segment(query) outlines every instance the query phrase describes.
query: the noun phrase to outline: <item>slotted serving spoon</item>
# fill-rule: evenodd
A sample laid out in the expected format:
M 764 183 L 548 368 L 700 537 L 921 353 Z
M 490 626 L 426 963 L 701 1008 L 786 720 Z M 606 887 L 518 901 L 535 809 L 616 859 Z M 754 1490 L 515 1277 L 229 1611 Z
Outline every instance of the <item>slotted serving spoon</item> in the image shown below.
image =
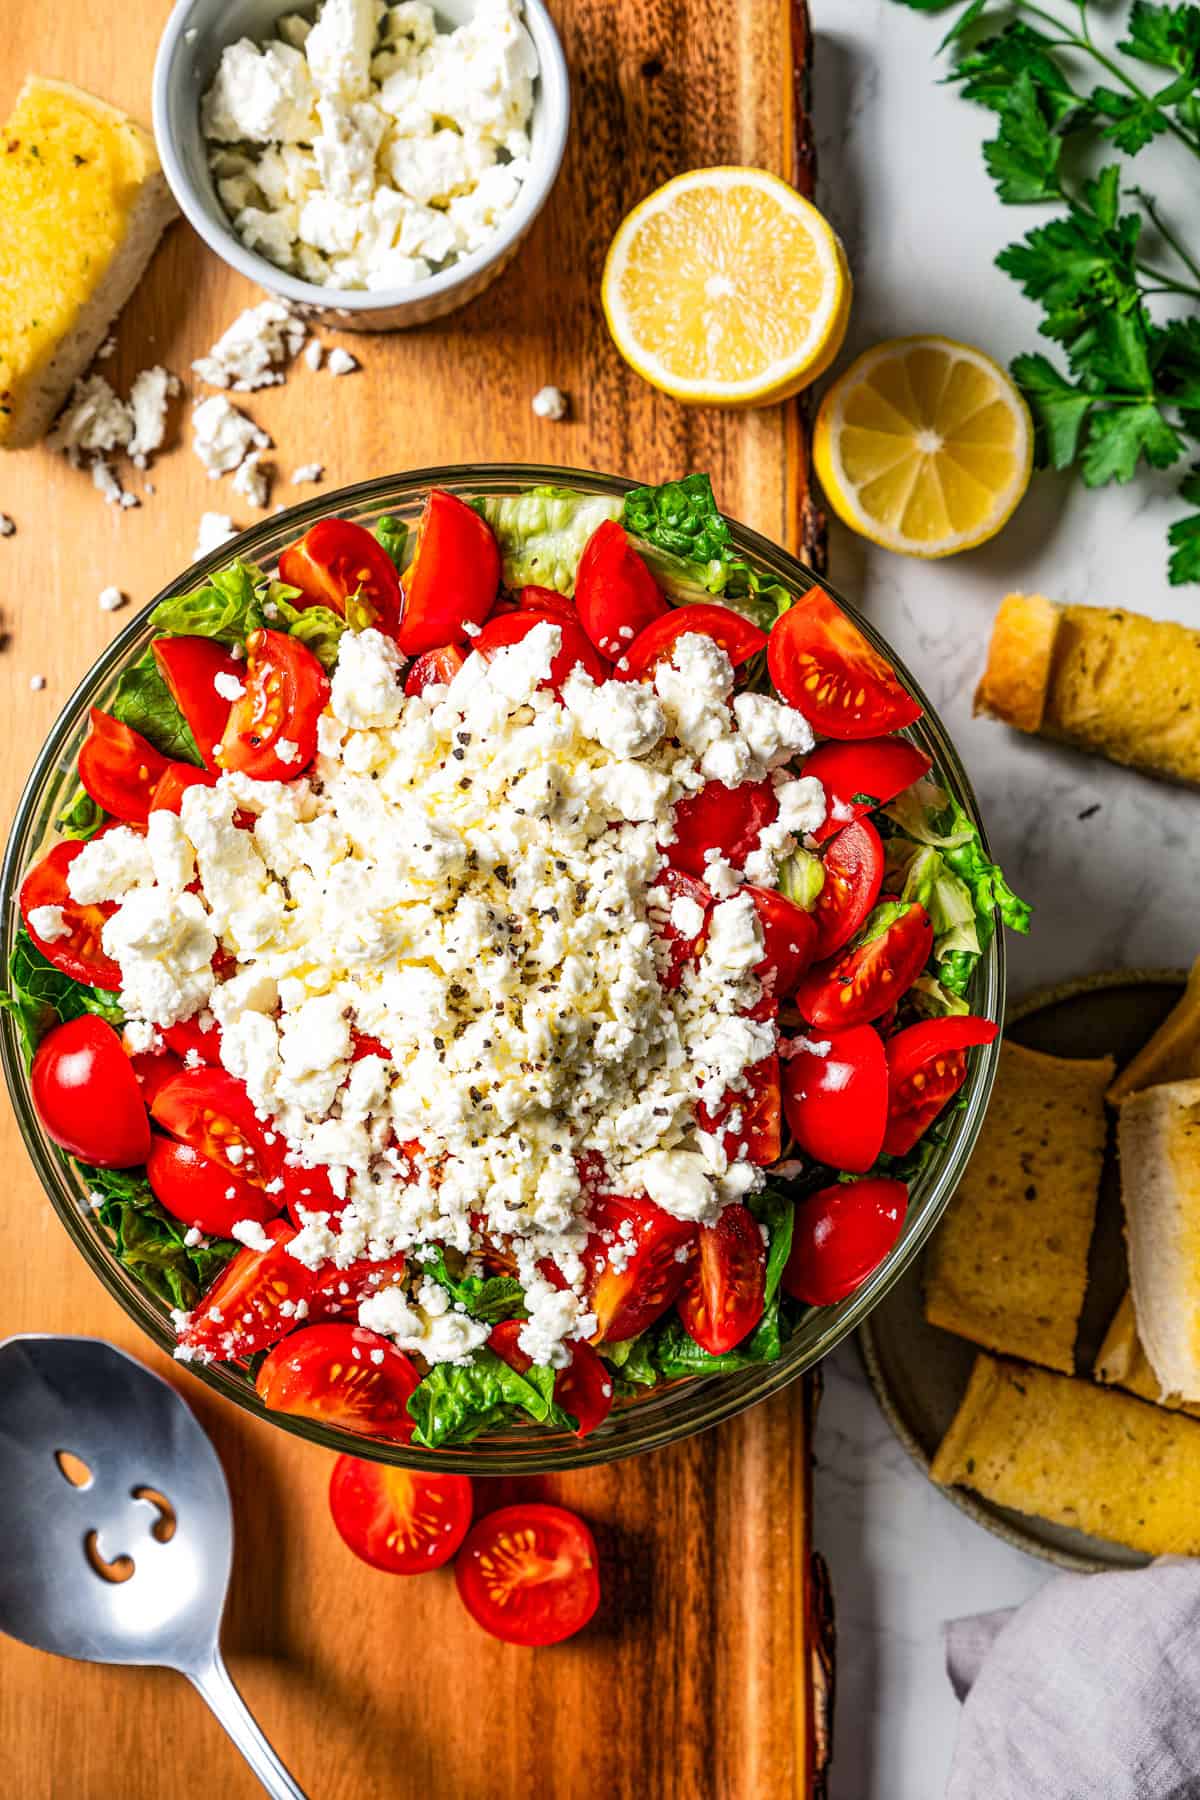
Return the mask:
M 228 1490 L 218 1456 L 188 1407 L 168 1384 L 114 1346 L 93 1338 L 27 1335 L 0 1342 L 0 1534 L 7 1552 L 0 1560 L 0 1630 L 37 1648 L 78 1660 L 173 1668 L 193 1683 L 268 1792 L 279 1800 L 306 1800 L 263 1735 L 228 1674 L 219 1650 L 219 1632 L 232 1562 L 232 1517 Z

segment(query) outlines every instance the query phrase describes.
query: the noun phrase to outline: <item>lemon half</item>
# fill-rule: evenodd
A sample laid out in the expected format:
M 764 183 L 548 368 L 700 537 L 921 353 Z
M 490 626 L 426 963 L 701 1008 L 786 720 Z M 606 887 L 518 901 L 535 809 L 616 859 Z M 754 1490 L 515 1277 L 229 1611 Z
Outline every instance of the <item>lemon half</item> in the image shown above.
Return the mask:
M 866 352 L 832 385 L 821 404 L 814 431 L 813 464 L 831 505 L 846 525 L 879 546 L 917 557 L 940 558 L 979 545 L 995 535 L 1012 515 L 1029 485 L 1033 453 L 1033 426 L 1025 401 L 1005 371 L 983 352 L 945 337 L 929 336 L 891 340 Z
M 851 281 L 842 245 L 820 212 L 780 178 L 758 168 L 720 167 L 687 172 L 666 183 L 631 212 L 618 229 L 606 260 L 601 295 L 611 334 L 623 358 L 650 383 L 681 401 L 722 406 L 763 406 L 786 398 L 814 380 L 830 365 L 843 341 L 849 316 Z

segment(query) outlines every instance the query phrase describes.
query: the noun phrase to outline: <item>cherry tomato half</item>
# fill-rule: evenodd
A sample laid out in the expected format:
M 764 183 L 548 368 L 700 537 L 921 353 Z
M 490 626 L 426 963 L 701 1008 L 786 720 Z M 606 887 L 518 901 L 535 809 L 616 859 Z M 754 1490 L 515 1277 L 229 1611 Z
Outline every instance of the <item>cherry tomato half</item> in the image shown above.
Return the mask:
M 243 1249 L 235 1255 L 201 1299 L 179 1337 L 182 1346 L 220 1360 L 237 1360 L 273 1345 L 296 1326 L 295 1307 L 307 1298 L 313 1278 L 309 1270 L 286 1250 L 296 1231 L 290 1223 L 276 1218 L 263 1227 L 272 1242 L 269 1251 Z
M 264 1225 L 279 1213 L 282 1196 L 272 1196 L 189 1145 L 155 1134 L 147 1159 L 147 1178 L 157 1199 L 173 1217 L 212 1236 L 230 1238 L 235 1224 L 246 1220 Z
M 745 783 L 733 789 L 718 781 L 710 781 L 696 793 L 686 796 L 675 805 L 676 841 L 665 850 L 670 864 L 702 880 L 706 866 L 705 851 L 716 850 L 738 869 L 744 865 L 746 857 L 758 847 L 763 830 L 777 818 L 778 802 L 770 779 L 755 783 Z
M 408 656 L 466 640 L 465 624 L 483 625 L 495 602 L 501 575 L 501 555 L 495 536 L 487 522 L 467 504 L 441 489 L 431 490 L 417 529 L 414 559 L 403 578 L 403 610 L 397 637 L 400 649 Z
M 324 1165 L 311 1168 L 302 1167 L 285 1158 L 281 1172 L 284 1185 L 285 1204 L 297 1227 L 303 1226 L 303 1213 L 328 1213 L 332 1222 L 339 1220 L 345 1202 L 336 1195 L 330 1181 L 329 1171 Z
M 682 1291 L 678 1305 L 679 1317 L 692 1339 L 711 1355 L 721 1355 L 731 1350 L 752 1331 L 764 1314 L 766 1249 L 757 1223 L 744 1205 L 737 1203 L 726 1206 L 715 1225 L 701 1229 L 697 1262 Z
M 381 1261 L 360 1258 L 343 1269 L 331 1263 L 316 1272 L 309 1296 L 309 1318 L 311 1322 L 342 1319 L 355 1322 L 361 1301 L 385 1287 L 395 1285 L 403 1279 L 406 1267 L 405 1256 L 399 1254 Z
M 933 943 L 932 923 L 925 909 L 913 901 L 902 908 L 878 933 L 862 944 L 855 941 L 834 960 L 815 966 L 801 982 L 795 996 L 798 1010 L 809 1023 L 819 1029 L 846 1028 L 878 1018 L 907 992 L 927 962 Z
M 247 1183 L 262 1186 L 278 1177 L 283 1166 L 284 1141 L 260 1121 L 245 1085 L 226 1070 L 207 1066 L 186 1070 L 157 1094 L 152 1107 L 154 1120 L 172 1136 L 189 1145 Z M 284 1204 L 282 1194 L 275 1212 Z
M 883 1145 L 888 1109 L 888 1071 L 883 1041 L 872 1025 L 864 1024 L 817 1039 L 793 1039 L 783 1070 L 783 1106 L 788 1125 L 799 1149 L 817 1161 L 846 1172 L 863 1173 L 873 1165 Z
M 596 1613 L 600 1597 L 598 1552 L 591 1531 L 577 1515 L 555 1504 L 527 1503 L 500 1508 L 477 1521 L 465 1540 L 454 1567 L 459 1594 L 469 1614 L 485 1631 L 505 1642 L 529 1647 L 556 1644 L 580 1631 Z
M 943 1107 L 962 1085 L 967 1073 L 966 1049 L 992 1043 L 1000 1030 L 997 1023 L 970 1015 L 923 1021 L 903 1029 L 888 1041 L 889 1100 L 883 1148 L 889 1155 L 905 1155 L 923 1135 Z
M 331 686 L 318 660 L 303 644 L 289 635 L 273 631 L 255 631 L 247 641 L 247 661 L 244 674 L 245 694 L 232 705 L 217 760 L 225 771 L 236 770 L 260 780 L 287 780 L 302 774 L 316 754 L 317 722 L 328 700 Z
M 456 1554 L 471 1525 L 473 1506 L 472 1484 L 468 1476 L 420 1472 L 367 1461 L 344 1454 L 337 1458 L 330 1480 L 329 1503 L 336 1529 L 352 1552 L 371 1567 L 396 1575 L 418 1575 L 443 1566 Z
M 534 585 L 528 585 L 518 590 L 517 603 L 521 610 L 534 612 L 566 622 L 579 624 L 578 613 L 572 601 L 556 590 Z
M 657 934 L 667 947 L 667 963 L 661 977 L 663 987 L 669 990 L 677 989 L 681 982 L 684 968 L 696 961 L 706 935 L 709 915 L 715 902 L 715 896 L 704 882 L 679 870 L 667 868 L 656 878 L 652 888 L 652 921 Z M 677 902 L 691 902 L 691 907 L 677 907 Z M 676 923 L 677 916 L 683 923 Z
M 714 1132 L 724 1127 L 723 1146 L 728 1157 L 746 1159 L 760 1167 L 768 1167 L 779 1159 L 781 1152 L 781 1083 L 778 1057 L 773 1054 L 746 1069 L 743 1088 L 728 1090 L 717 1108 L 711 1111 L 702 1103 L 697 1104 L 697 1118 L 703 1129 Z
M 31 1068 L 31 1092 L 39 1118 L 52 1140 L 75 1156 L 100 1167 L 125 1168 L 144 1163 L 150 1148 L 149 1122 L 137 1079 L 114 1028 L 96 1015 L 86 1014 L 57 1026 L 38 1045 Z
M 588 1298 L 598 1326 L 591 1342 L 620 1342 L 637 1335 L 671 1306 L 683 1283 L 696 1242 L 697 1226 L 674 1218 L 648 1200 L 606 1196 L 593 1200 L 590 1210 L 592 1229 L 582 1256 L 588 1271 Z
M 198 1015 L 165 1027 L 162 1034 L 166 1045 L 179 1056 L 197 1058 L 206 1065 L 219 1066 L 221 1059 L 221 1032 L 215 1021 L 205 1028 L 201 1026 Z
M 569 1344 L 570 1364 L 556 1372 L 554 1384 L 555 1402 L 576 1419 L 575 1435 L 583 1439 L 601 1423 L 612 1408 L 614 1390 L 610 1370 L 589 1343 L 577 1341 Z M 520 1346 L 521 1321 L 509 1320 L 496 1324 L 489 1337 L 489 1345 L 500 1358 L 523 1375 L 532 1365 L 532 1359 Z
M 117 909 L 114 903 L 83 904 L 72 899 L 67 888 L 67 874 L 72 862 L 84 849 L 83 841 L 61 841 L 27 874 L 20 889 L 19 904 L 25 926 L 36 948 L 60 971 L 83 984 L 117 992 L 123 983 L 119 965 L 102 951 L 101 936 L 104 923 Z M 30 916 L 46 906 L 60 909 L 65 936 L 43 937 L 32 924 Z
M 660 661 L 669 661 L 679 638 L 692 633 L 710 637 L 724 649 L 735 668 L 766 647 L 768 635 L 742 615 L 723 605 L 699 603 L 670 609 L 641 631 L 617 658 L 614 673 L 619 680 L 639 680 L 651 674 Z
M 885 737 L 854 742 L 830 742 L 822 744 L 806 761 L 803 774 L 819 779 L 826 792 L 827 818 L 812 836 L 820 844 L 854 820 L 887 803 L 929 772 L 933 760 L 922 750 L 900 737 Z
M 807 1198 L 796 1206 L 792 1249 L 781 1281 L 786 1292 L 804 1304 L 831 1305 L 858 1289 L 883 1260 L 901 1235 L 907 1204 L 907 1188 L 903 1182 L 878 1177 L 830 1185 Z
M 192 786 L 214 786 L 219 776 L 215 772 L 200 768 L 191 763 L 169 762 L 155 787 L 151 802 L 151 811 L 164 810 L 178 815 L 181 810 L 183 795 Z
M 388 1339 L 355 1325 L 332 1323 L 303 1328 L 277 1344 L 262 1364 L 254 1385 L 261 1401 L 271 1409 L 304 1416 L 344 1430 L 398 1442 L 409 1442 L 415 1425 L 407 1410 L 407 1400 L 420 1381 L 413 1363 Z
M 455 645 L 444 645 L 419 655 L 408 669 L 404 684 L 405 695 L 410 697 L 420 694 L 428 687 L 434 685 L 449 685 L 466 660 L 463 654 Z
M 129 1060 L 137 1081 L 144 1105 L 149 1108 L 159 1090 L 183 1070 L 183 1062 L 168 1050 L 131 1055 Z
M 602 523 L 590 537 L 582 553 L 576 577 L 574 600 L 581 625 L 594 645 L 611 661 L 617 661 L 646 628 L 669 611 L 668 602 L 659 590 L 644 560 L 634 549 L 621 525 L 612 519 Z
M 79 780 L 92 799 L 107 812 L 127 823 L 146 824 L 156 787 L 167 768 L 167 759 L 142 736 L 99 708 L 90 709 L 90 729 L 77 758 Z
M 818 929 L 813 960 L 824 961 L 856 934 L 874 908 L 880 892 L 885 868 L 885 855 L 879 833 L 871 822 L 864 818 L 840 830 L 823 855 L 824 882 L 811 913 Z
M 391 637 L 396 637 L 401 605 L 400 579 L 391 557 L 369 530 L 349 520 L 332 517 L 318 521 L 299 542 L 285 549 L 279 559 L 280 580 L 301 590 L 301 607 L 322 605 L 345 617 L 349 599 L 356 601 L 357 624 L 369 625 Z
M 776 891 L 747 885 L 741 890 L 752 898 L 764 936 L 764 960 L 758 971 L 767 990 L 777 1002 L 790 997 L 813 960 L 818 934 L 814 917 Z
M 216 748 L 222 741 L 232 700 L 220 694 L 215 686 L 218 676 L 242 684 L 246 665 L 236 658 L 217 640 L 193 635 L 156 638 L 152 646 L 156 664 L 191 731 L 206 768 L 215 771 L 218 767 Z
M 922 707 L 906 692 L 892 668 L 826 593 L 814 586 L 774 623 L 768 643 L 768 668 L 775 687 L 784 700 L 802 712 L 820 734 L 840 740 L 870 738 L 911 725 L 922 715 Z
M 551 660 L 549 676 L 540 685 L 558 690 L 574 668 L 581 666 L 598 685 L 608 679 L 609 669 L 578 624 L 553 615 L 523 611 L 492 617 L 472 643 L 472 648 L 487 659 L 500 649 L 522 641 L 538 624 L 549 623 L 561 632 L 561 647 Z

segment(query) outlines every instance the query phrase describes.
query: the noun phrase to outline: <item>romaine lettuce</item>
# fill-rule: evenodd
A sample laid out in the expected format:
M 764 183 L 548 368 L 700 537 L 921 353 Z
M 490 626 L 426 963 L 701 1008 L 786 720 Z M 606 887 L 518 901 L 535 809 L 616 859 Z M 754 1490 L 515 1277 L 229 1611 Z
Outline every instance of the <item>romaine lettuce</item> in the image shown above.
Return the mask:
M 510 589 L 535 584 L 571 595 L 582 551 L 595 530 L 605 521 L 621 517 L 621 499 L 546 486 L 509 496 L 478 496 L 471 503 L 496 533 L 503 560 L 503 581 Z
M 116 993 L 86 986 L 60 971 L 37 949 L 23 925 L 18 929 L 9 963 L 7 991 L 0 990 L 0 1006 L 14 1014 L 27 1067 L 40 1040 L 55 1025 L 91 1012 L 120 1027 L 124 1017 Z
M 108 710 L 113 716 L 138 733 L 169 759 L 201 765 L 202 760 L 193 735 L 158 668 L 152 649 L 148 649 L 139 660 L 124 671 Z
M 480 1433 L 509 1421 L 514 1408 L 541 1423 L 573 1428 L 576 1422 L 553 1402 L 554 1369 L 534 1364 L 524 1375 L 514 1370 L 486 1345 L 474 1352 L 470 1364 L 437 1363 L 409 1397 L 408 1411 L 416 1423 L 413 1442 L 428 1448 L 469 1442 Z
M 186 1226 L 168 1215 L 155 1198 L 143 1172 L 94 1168 L 80 1163 L 81 1174 L 99 1200 L 96 1216 L 113 1233 L 115 1254 L 143 1287 L 167 1305 L 188 1311 L 241 1246 L 235 1242 L 218 1238 L 189 1247 L 185 1241 Z

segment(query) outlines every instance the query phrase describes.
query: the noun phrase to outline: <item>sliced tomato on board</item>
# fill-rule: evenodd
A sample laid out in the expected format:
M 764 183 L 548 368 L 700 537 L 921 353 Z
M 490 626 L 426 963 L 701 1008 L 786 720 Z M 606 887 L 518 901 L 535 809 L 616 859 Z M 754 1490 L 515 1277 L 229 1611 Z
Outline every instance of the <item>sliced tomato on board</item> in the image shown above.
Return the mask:
M 599 1425 L 611 1410 L 614 1393 L 611 1372 L 590 1344 L 574 1340 L 567 1346 L 571 1360 L 567 1366 L 555 1372 L 554 1401 L 577 1420 L 575 1435 L 583 1439 Z M 520 1347 L 519 1338 L 522 1327 L 520 1320 L 507 1320 L 496 1324 L 489 1337 L 488 1344 L 503 1361 L 523 1375 L 532 1365 L 532 1358 Z
M 869 919 L 863 933 L 833 960 L 814 966 L 800 983 L 794 999 L 801 1014 L 815 1028 L 836 1030 L 878 1019 L 906 993 L 927 963 L 933 945 L 933 928 L 927 911 L 917 903 L 887 902 L 879 909 L 875 924 Z
M 501 572 L 501 551 L 491 527 L 472 507 L 442 489 L 431 489 L 417 528 L 414 558 L 403 578 L 402 615 L 397 637 L 400 648 L 409 657 L 451 643 L 466 642 L 465 624 L 483 625 L 496 601 Z
M 715 902 L 715 896 L 704 882 L 679 870 L 667 868 L 656 878 L 651 890 L 651 915 L 656 933 L 667 946 L 667 963 L 662 975 L 662 986 L 668 990 L 678 989 L 685 968 L 697 959 L 706 934 L 709 915 Z
M 296 1326 L 296 1307 L 307 1299 L 313 1280 L 311 1272 L 286 1249 L 296 1232 L 289 1222 L 276 1218 L 263 1226 L 272 1247 L 264 1251 L 245 1248 L 237 1253 L 200 1300 L 179 1335 L 180 1344 L 187 1350 L 218 1360 L 238 1360 L 275 1344 Z
M 738 667 L 767 646 L 767 634 L 742 615 L 723 605 L 699 603 L 671 609 L 642 630 L 617 658 L 614 673 L 619 680 L 639 680 L 651 675 L 660 662 L 669 661 L 679 640 L 686 635 L 698 634 L 712 639 L 724 649 L 734 667 Z
M 531 611 L 562 621 L 578 624 L 579 618 L 574 603 L 556 590 L 535 585 L 527 585 L 517 592 L 517 603 L 520 610 Z
M 151 811 L 166 810 L 178 815 L 181 811 L 183 796 L 191 786 L 214 786 L 219 777 L 215 771 L 200 768 L 193 764 L 181 762 L 169 762 L 155 788 L 151 802 Z
M 420 1382 L 415 1366 L 388 1338 L 351 1324 L 329 1323 L 301 1328 L 276 1345 L 261 1366 L 254 1384 L 259 1397 L 268 1408 L 306 1417 L 335 1428 L 396 1442 L 408 1442 L 416 1425 L 407 1410 L 407 1400 Z
M 608 666 L 595 649 L 578 623 L 563 620 L 553 615 L 526 611 L 519 611 L 491 618 L 472 642 L 473 651 L 488 659 L 499 650 L 520 642 L 540 624 L 549 623 L 561 632 L 561 645 L 551 661 L 549 675 L 540 685 L 557 691 L 574 668 L 582 667 L 598 685 L 608 679 Z
M 425 652 L 416 658 L 407 671 L 404 686 L 406 696 L 412 697 L 423 693 L 427 687 L 435 685 L 448 686 L 465 663 L 465 655 L 454 645 L 447 644 Z
M 921 1021 L 902 1030 L 889 1040 L 886 1052 L 890 1086 L 885 1135 L 882 1148 L 889 1155 L 904 1155 L 914 1146 L 966 1079 L 968 1049 L 992 1043 L 1000 1030 L 996 1022 L 968 1015 Z
M 260 1120 L 245 1085 L 225 1069 L 206 1067 L 186 1070 L 157 1094 L 152 1107 L 154 1120 L 169 1134 L 197 1150 L 249 1184 L 262 1186 L 281 1175 L 285 1145 L 283 1139 Z
M 790 1131 L 799 1149 L 818 1162 L 846 1172 L 863 1173 L 873 1165 L 882 1148 L 888 1112 L 888 1069 L 883 1040 L 873 1025 L 863 1024 L 816 1039 L 796 1038 L 787 1047 L 783 1077 L 783 1107 Z
M 834 1304 L 859 1288 L 885 1258 L 901 1235 L 907 1204 L 907 1187 L 903 1182 L 879 1177 L 833 1184 L 808 1197 L 796 1206 L 791 1253 L 781 1281 L 785 1291 L 800 1302 L 818 1306 Z
M 167 768 L 167 759 L 141 735 L 99 708 L 92 708 L 89 715 L 89 731 L 79 752 L 77 765 L 79 780 L 92 799 L 107 812 L 128 824 L 146 824 L 156 787 Z
M 371 1567 L 396 1575 L 418 1575 L 444 1566 L 457 1552 L 470 1527 L 473 1509 L 472 1483 L 468 1476 L 403 1469 L 342 1454 L 337 1459 L 330 1479 L 329 1504 L 336 1528 L 350 1550 Z
M 395 638 L 402 608 L 400 580 L 393 560 L 372 533 L 358 523 L 331 516 L 319 521 L 295 544 L 284 550 L 279 560 L 280 580 L 300 590 L 300 607 L 325 606 L 345 618 L 348 600 L 355 601 L 355 627 L 372 627 Z
M 485 1631 L 505 1642 L 528 1647 L 556 1644 L 574 1635 L 591 1620 L 600 1602 L 599 1559 L 593 1535 L 581 1518 L 561 1506 L 525 1502 L 487 1513 L 472 1527 L 457 1557 L 455 1573 L 459 1594 L 469 1614 Z
M 723 1130 L 723 1146 L 728 1157 L 748 1160 L 760 1167 L 768 1167 L 780 1158 L 782 1146 L 781 1111 L 781 1082 L 778 1056 L 773 1054 L 746 1069 L 742 1088 L 728 1090 L 717 1108 L 710 1110 L 702 1102 L 697 1105 L 697 1118 L 703 1129 L 712 1132 Z
M 33 1101 L 41 1123 L 52 1140 L 73 1155 L 103 1168 L 125 1168 L 144 1163 L 150 1147 L 149 1121 L 138 1082 L 117 1032 L 104 1019 L 85 1013 L 52 1029 L 39 1043 L 32 1062 L 30 1082 Z
M 287 634 L 266 630 L 253 632 L 248 639 L 243 696 L 232 705 L 218 757 L 222 770 L 241 772 L 258 780 L 287 780 L 302 774 L 316 754 L 318 720 L 328 700 L 331 686 L 319 661 L 301 642 Z
M 789 998 L 813 960 L 819 930 L 812 915 L 777 891 L 748 884 L 740 890 L 752 898 L 764 936 L 764 960 L 758 971 L 765 987 L 777 1002 Z
M 731 1350 L 755 1328 L 764 1313 L 767 1252 L 758 1224 L 745 1206 L 737 1203 L 726 1206 L 716 1224 L 701 1229 L 697 1261 L 677 1302 L 680 1319 L 691 1338 L 711 1355 L 721 1355 Z
M 164 1028 L 162 1035 L 167 1046 L 179 1056 L 197 1058 L 206 1065 L 219 1066 L 221 1057 L 221 1032 L 215 1021 L 206 1027 L 201 1026 L 198 1014 L 187 1020 L 178 1022 Z
M 71 864 L 84 848 L 83 841 L 61 841 L 26 875 L 19 892 L 19 906 L 25 926 L 37 950 L 63 973 L 85 985 L 116 992 L 123 984 L 119 965 L 103 951 L 101 939 L 104 922 L 117 910 L 114 903 L 83 904 L 71 898 L 66 881 Z M 31 915 L 46 906 L 60 909 L 65 936 L 43 937 L 31 922 Z
M 147 1178 L 158 1201 L 173 1217 L 210 1235 L 226 1238 L 233 1236 L 233 1225 L 246 1220 L 264 1225 L 281 1210 L 282 1195 L 271 1195 L 187 1144 L 155 1134 L 147 1159 Z
M 598 1326 L 591 1342 L 620 1342 L 637 1335 L 671 1306 L 683 1284 L 696 1242 L 697 1226 L 671 1216 L 649 1200 L 607 1196 L 594 1199 L 590 1208 L 591 1231 L 582 1256 L 588 1272 L 588 1299 Z
M 826 793 L 827 815 L 822 825 L 812 834 L 817 843 L 823 843 L 854 820 L 890 802 L 928 773 L 933 761 L 926 752 L 902 738 L 893 736 L 857 741 L 823 743 L 804 763 L 804 774 L 819 779 Z
M 841 740 L 871 738 L 912 725 L 924 710 L 902 685 L 892 667 L 825 592 L 814 586 L 774 623 L 768 642 L 768 665 L 773 685 L 785 701 L 803 713 L 819 734 Z
M 585 544 L 576 575 L 574 601 L 581 625 L 594 645 L 611 661 L 617 661 L 648 626 L 670 611 L 645 562 L 631 544 L 623 528 L 613 519 L 602 523 Z
M 881 838 L 874 825 L 865 817 L 841 829 L 823 854 L 824 881 L 811 913 L 817 927 L 814 960 L 822 962 L 851 939 L 864 924 L 879 897 L 885 869 L 885 855 Z
M 384 1288 L 399 1283 L 404 1277 L 407 1262 L 401 1253 L 380 1261 L 361 1257 L 342 1270 L 331 1263 L 316 1272 L 309 1298 L 308 1318 L 313 1322 L 336 1319 L 356 1320 L 360 1302 Z
M 155 662 L 193 736 L 206 768 L 217 770 L 216 748 L 222 741 L 233 697 L 217 692 L 217 677 L 243 684 L 246 665 L 215 639 L 192 635 L 156 638 L 152 645 Z
M 709 781 L 699 791 L 680 800 L 675 807 L 676 840 L 664 852 L 671 865 L 703 880 L 706 865 L 705 851 L 715 850 L 737 868 L 742 868 L 748 855 L 757 848 L 763 831 L 778 816 L 778 801 L 770 779 L 731 788 L 718 781 Z

